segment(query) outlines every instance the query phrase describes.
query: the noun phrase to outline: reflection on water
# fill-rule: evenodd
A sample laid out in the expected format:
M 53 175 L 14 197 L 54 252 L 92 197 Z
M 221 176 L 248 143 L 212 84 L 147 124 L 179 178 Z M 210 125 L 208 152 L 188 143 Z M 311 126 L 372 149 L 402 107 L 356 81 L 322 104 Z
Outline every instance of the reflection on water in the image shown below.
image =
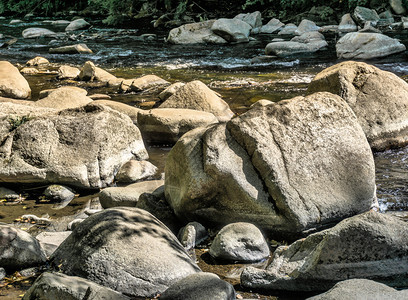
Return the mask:
M 376 153 L 374 154 L 376 170 L 377 194 L 381 210 L 408 210 L 408 147 L 405 148 Z

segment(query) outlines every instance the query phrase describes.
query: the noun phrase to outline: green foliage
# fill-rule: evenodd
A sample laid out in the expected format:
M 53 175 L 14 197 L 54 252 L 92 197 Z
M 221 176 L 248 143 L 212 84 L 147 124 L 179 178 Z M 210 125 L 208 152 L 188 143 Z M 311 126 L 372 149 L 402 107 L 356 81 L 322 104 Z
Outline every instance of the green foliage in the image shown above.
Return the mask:
M 16 129 L 20 126 L 32 119 L 33 118 L 28 115 L 26 116 L 17 116 L 9 117 L 8 121 L 10 125 L 11 126 L 10 131 L 12 131 Z
M 88 2 L 85 0 L 76 1 L 58 0 L 23 0 L 19 1 L 11 0 L 0 0 L 0 13 L 5 13 L 5 12 L 21 14 L 25 14 L 34 12 L 43 14 L 47 15 L 66 9 L 70 8 L 75 9 L 83 9 Z

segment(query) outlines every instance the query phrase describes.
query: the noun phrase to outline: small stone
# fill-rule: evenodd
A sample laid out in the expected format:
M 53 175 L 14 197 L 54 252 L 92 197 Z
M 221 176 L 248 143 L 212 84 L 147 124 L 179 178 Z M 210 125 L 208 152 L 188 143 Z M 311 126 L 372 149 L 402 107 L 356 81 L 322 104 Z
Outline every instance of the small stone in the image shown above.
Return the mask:
M 263 260 L 268 257 L 270 253 L 268 245 L 260 230 L 254 225 L 249 223 L 239 222 L 230 224 L 222 228 L 215 238 L 210 248 L 209 252 L 214 258 L 232 261 L 250 262 Z
M 60 209 L 66 206 L 73 200 L 75 196 L 74 192 L 70 188 L 60 185 L 51 185 L 44 191 L 44 195 L 47 199 L 57 203 L 57 205 L 53 208 L 57 208 Z
M 187 249 L 187 250 L 192 249 L 197 245 L 198 245 L 202 242 L 208 237 L 208 233 L 204 226 L 197 222 L 190 222 L 184 227 L 179 231 L 178 238 L 183 246 Z
M 90 24 L 83 19 L 78 19 L 73 21 L 66 27 L 65 31 L 74 31 L 82 29 L 85 29 L 91 26 L 91 24 Z

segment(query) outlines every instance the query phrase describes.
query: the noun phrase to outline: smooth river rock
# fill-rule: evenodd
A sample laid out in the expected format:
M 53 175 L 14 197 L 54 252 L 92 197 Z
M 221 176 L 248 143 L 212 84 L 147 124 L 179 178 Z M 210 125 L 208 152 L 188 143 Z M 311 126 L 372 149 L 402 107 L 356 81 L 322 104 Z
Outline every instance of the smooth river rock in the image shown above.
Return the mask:
M 191 259 L 177 239 L 166 226 L 146 211 L 136 208 L 112 208 L 90 216 L 77 226 L 72 233 L 60 246 L 54 253 L 50 259 L 52 265 L 59 268 L 62 273 L 69 275 L 74 275 L 91 280 L 96 283 L 134 297 L 152 297 L 164 291 L 177 281 L 200 271 L 196 264 Z
M 14 271 L 40 265 L 45 263 L 46 257 L 40 246 L 39 242 L 32 236 L 28 233 L 20 229 L 7 225 L 0 224 L 0 266 L 7 271 Z
M 210 41 L 221 44 L 228 42 L 221 37 L 213 33 L 211 27 L 216 20 L 210 20 L 196 23 L 186 24 L 171 30 L 167 38 L 167 42 L 174 44 L 200 44 L 207 43 Z
M 214 33 L 220 36 L 229 42 L 235 42 L 239 43 L 244 42 L 249 42 L 249 35 L 252 28 L 249 24 L 243 21 L 238 19 L 234 19 L 220 18 L 215 21 L 212 26 L 211 29 Z
M 0 61 L 0 97 L 6 97 L 18 99 L 25 99 L 31 97 L 31 90 L 29 85 L 27 81 L 20 73 L 18 69 L 9 62 L 5 61 Z
M 406 222 L 398 218 L 373 211 L 370 211 L 344 220 L 332 228 L 310 235 L 306 238 L 297 241 L 289 246 L 282 246 L 277 249 L 270 264 L 265 270 L 249 267 L 244 270 L 241 276 L 241 284 L 246 287 L 274 290 L 305 291 L 326 291 L 334 286 L 337 282 L 355 278 L 368 279 L 381 282 L 393 287 L 408 288 L 408 231 Z
M 358 32 L 350 32 L 338 40 L 336 46 L 336 50 L 338 58 L 351 59 L 370 59 L 383 57 L 402 52 L 406 50 L 406 46 L 397 40 L 380 33 Z
M 375 150 L 383 150 L 389 148 L 405 146 L 408 142 L 408 84 L 403 80 L 393 73 L 381 70 L 374 66 L 361 62 L 344 62 L 328 68 L 317 74 L 308 87 L 308 93 L 314 93 L 320 91 L 327 91 L 339 95 L 345 100 L 355 113 L 371 147 Z
M 213 91 L 200 81 L 196 80 L 188 83 L 181 87 L 171 96 L 158 107 L 163 108 L 169 108 L 192 109 L 211 113 L 217 117 L 220 122 L 225 122 L 231 119 L 234 114 L 229 107 L 230 106 Z
M 256 107 L 224 124 L 195 129 L 185 134 L 174 146 L 167 157 L 165 169 L 165 197 L 181 220 L 197 221 L 207 226 L 223 225 L 234 222 L 250 222 L 271 233 L 283 235 L 298 235 L 305 230 L 325 225 L 368 210 L 377 203 L 376 199 L 375 172 L 372 152 L 363 131 L 351 109 L 343 99 L 330 93 L 318 93 L 305 97 L 298 97 L 261 107 Z
M 3 144 L 0 150 L 0 181 L 18 183 L 38 183 L 43 184 L 54 183 L 65 184 L 85 188 L 101 188 L 111 184 L 118 170 L 123 164 L 132 159 L 145 160 L 148 156 L 139 130 L 128 117 L 105 106 L 89 104 L 75 109 L 68 109 L 52 115 L 30 119 L 7 134 L 3 139 Z
M 106 300 L 110 299 L 121 300 L 130 300 L 130 298 L 111 289 L 99 285 L 91 281 L 75 276 L 69 276 L 55 272 L 45 272 L 37 278 L 33 284 L 24 295 L 23 300 L 35 300 L 39 299 L 44 300 L 55 300 L 59 299 L 76 300 L 92 299 L 97 300 Z

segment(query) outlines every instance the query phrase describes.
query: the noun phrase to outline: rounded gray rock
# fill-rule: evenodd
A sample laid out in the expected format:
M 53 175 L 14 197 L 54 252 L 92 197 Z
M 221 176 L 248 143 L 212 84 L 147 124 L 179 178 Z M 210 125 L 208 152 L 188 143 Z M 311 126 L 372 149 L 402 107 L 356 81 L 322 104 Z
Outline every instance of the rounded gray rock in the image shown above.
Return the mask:
M 166 290 L 160 297 L 161 300 L 229 300 L 236 299 L 236 294 L 232 285 L 222 280 L 216 275 L 212 273 L 200 272 L 189 276 L 177 282 Z
M 75 228 L 71 234 L 58 248 L 49 259 L 52 265 L 59 268 L 64 274 L 79 276 L 93 281 L 98 284 L 135 297 L 152 297 L 162 292 L 175 282 L 189 275 L 200 272 L 199 268 L 191 259 L 177 239 L 166 226 L 148 212 L 137 208 L 125 208 L 121 207 L 104 210 L 87 218 Z
M 262 233 L 255 225 L 249 223 L 239 222 L 230 224 L 222 228 L 216 236 L 210 248 L 209 252 L 212 257 L 225 260 L 247 262 L 259 261 L 268 257 L 270 253 L 268 245 Z

